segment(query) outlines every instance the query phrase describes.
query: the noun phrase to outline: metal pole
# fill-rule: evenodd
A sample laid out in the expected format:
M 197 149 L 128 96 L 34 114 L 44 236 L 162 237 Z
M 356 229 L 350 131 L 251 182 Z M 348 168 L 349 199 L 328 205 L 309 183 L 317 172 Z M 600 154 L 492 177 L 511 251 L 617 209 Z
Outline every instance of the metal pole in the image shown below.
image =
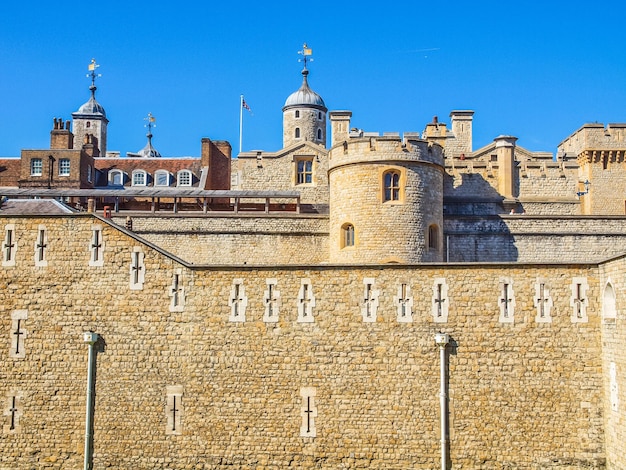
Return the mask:
M 435 336 L 435 341 L 439 347 L 440 355 L 440 411 L 441 447 L 441 470 L 446 470 L 447 466 L 447 404 L 446 381 L 446 347 L 449 342 L 449 335 L 444 333 L 437 333 Z
M 84 458 L 84 470 L 90 470 L 92 457 L 92 442 L 93 438 L 92 429 L 93 401 L 93 389 L 94 345 L 98 338 L 98 334 L 91 332 L 86 332 L 84 335 L 84 340 L 88 345 L 88 371 L 86 395 L 86 408 L 85 431 Z

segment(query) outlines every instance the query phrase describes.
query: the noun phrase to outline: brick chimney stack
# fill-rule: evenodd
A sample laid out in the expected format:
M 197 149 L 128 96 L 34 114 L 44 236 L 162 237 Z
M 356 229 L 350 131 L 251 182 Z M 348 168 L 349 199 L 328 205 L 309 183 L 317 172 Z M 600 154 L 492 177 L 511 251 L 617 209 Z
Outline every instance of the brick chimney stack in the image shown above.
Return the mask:
M 74 137 L 70 130 L 70 121 L 65 121 L 65 127 L 62 118 L 54 118 L 54 122 L 53 129 L 51 133 L 50 149 L 73 149 L 73 141 Z

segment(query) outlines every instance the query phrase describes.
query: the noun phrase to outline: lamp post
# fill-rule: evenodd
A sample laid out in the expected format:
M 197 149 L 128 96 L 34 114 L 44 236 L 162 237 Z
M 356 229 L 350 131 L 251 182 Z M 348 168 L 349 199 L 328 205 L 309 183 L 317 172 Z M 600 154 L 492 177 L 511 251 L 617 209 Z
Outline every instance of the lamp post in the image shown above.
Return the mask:
M 446 347 L 451 339 L 447 333 L 437 333 L 435 336 L 435 343 L 439 346 L 440 356 L 440 412 L 441 446 L 441 470 L 446 470 L 447 466 L 447 405 L 446 382 Z
M 83 333 L 83 341 L 88 344 L 88 364 L 86 398 L 85 440 L 84 449 L 84 470 L 88 470 L 91 468 L 92 452 L 92 438 L 93 440 L 92 429 L 93 401 L 93 393 L 94 345 L 98 339 L 98 334 L 93 332 L 87 332 Z

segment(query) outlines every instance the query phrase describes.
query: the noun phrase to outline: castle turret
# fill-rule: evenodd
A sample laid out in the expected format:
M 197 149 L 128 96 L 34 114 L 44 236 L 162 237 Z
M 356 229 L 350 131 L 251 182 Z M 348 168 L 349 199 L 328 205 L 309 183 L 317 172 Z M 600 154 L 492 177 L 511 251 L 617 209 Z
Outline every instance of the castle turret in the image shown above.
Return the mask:
M 316 93 L 309 87 L 307 78 L 309 73 L 306 67 L 306 57 L 311 54 L 305 43 L 303 52 L 305 63 L 304 69 L 302 71 L 303 80 L 300 88 L 288 97 L 282 109 L 283 113 L 283 147 L 285 148 L 295 143 L 307 140 L 326 147 L 326 119 L 327 109 L 323 100 L 320 95 Z
M 384 263 L 388 262 L 411 263 L 431 261 L 442 261 L 443 189 L 444 159 L 442 147 L 438 144 L 421 140 L 415 135 L 406 136 L 402 141 L 398 135 L 386 135 L 374 137 L 360 137 L 339 143 L 330 150 L 329 158 L 330 210 L 330 263 Z
M 334 146 L 344 141 L 348 140 L 350 131 L 350 120 L 352 115 L 352 111 L 333 111 L 329 113 L 331 124 L 331 146 Z
M 89 100 L 85 103 L 74 113 L 72 113 L 74 134 L 76 143 L 81 143 L 86 142 L 85 137 L 89 134 L 96 138 L 89 140 L 96 143 L 97 147 L 94 150 L 94 156 L 106 156 L 107 132 L 107 127 L 108 121 L 105 110 L 97 101 L 95 97 L 96 88 L 95 79 L 100 75 L 96 75 L 95 71 L 98 66 L 93 59 L 89 67 L 92 83 L 90 87 L 91 96 Z

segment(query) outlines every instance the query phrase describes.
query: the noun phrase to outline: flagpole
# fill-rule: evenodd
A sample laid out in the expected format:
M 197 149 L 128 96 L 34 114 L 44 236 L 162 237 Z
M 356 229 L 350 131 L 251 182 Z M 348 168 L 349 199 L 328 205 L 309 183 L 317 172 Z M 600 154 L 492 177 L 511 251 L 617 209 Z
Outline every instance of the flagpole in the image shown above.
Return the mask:
M 244 99 L 243 95 L 244 94 L 240 95 L 240 112 L 239 133 L 239 153 L 243 152 L 242 151 L 242 133 L 243 113 L 243 99 Z

